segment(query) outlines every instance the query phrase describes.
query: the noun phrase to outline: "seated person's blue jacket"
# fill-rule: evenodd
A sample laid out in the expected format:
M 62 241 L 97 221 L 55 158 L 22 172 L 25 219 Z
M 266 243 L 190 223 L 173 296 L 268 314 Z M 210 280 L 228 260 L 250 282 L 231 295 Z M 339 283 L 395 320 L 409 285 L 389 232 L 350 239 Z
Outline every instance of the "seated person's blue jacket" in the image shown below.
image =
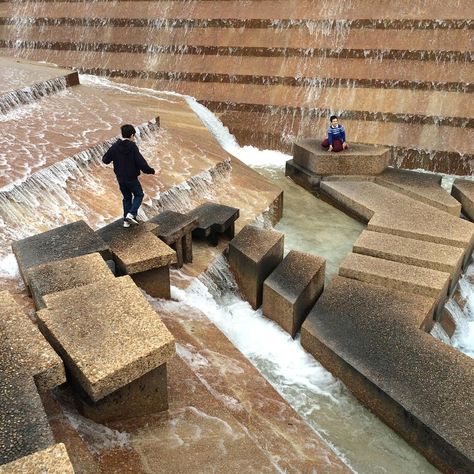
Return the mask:
M 346 138 L 344 126 L 340 124 L 339 124 L 335 127 L 329 126 L 328 131 L 328 141 L 329 145 L 332 145 L 334 139 L 337 139 L 344 143 Z
M 124 140 L 119 139 L 117 142 L 112 145 L 102 158 L 103 163 L 108 164 L 113 162 L 113 166 L 118 182 L 130 182 L 136 180 L 141 171 L 147 174 L 155 174 L 155 170 L 150 167 L 140 152 L 137 146 L 133 141 L 124 139 Z

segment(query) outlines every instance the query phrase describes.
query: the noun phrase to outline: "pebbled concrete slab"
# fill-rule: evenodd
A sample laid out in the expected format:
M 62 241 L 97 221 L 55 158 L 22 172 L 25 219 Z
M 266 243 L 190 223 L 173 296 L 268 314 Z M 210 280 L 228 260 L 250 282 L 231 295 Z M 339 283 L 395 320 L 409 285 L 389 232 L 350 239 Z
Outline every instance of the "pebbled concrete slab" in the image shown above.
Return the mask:
M 188 215 L 168 210 L 163 212 L 148 221 L 154 224 L 157 224 L 158 227 L 151 231 L 155 235 L 169 245 L 175 242 L 185 234 L 194 230 L 198 225 L 198 219 Z
M 375 182 L 394 190 L 402 193 L 412 198 L 458 217 L 461 211 L 461 205 L 447 192 L 441 186 L 441 181 L 442 177 L 440 175 L 424 173 L 414 171 L 391 168 L 388 168 L 376 177 Z
M 3 351 L 7 351 L 14 355 L 26 373 L 33 377 L 39 391 L 50 390 L 66 381 L 63 362 L 41 334 L 38 328 L 23 311 L 13 298 L 8 291 L 1 291 L 0 296 L 0 329 L 2 336 L 0 343 L 3 347 Z
M 145 223 L 128 228 L 124 228 L 122 218 L 96 231 L 97 235 L 108 244 L 118 266 L 125 274 L 134 274 L 165 266 L 176 262 L 176 253 L 167 245 L 154 235 L 152 232 L 157 226 L 152 223 Z
M 386 287 L 401 291 L 406 291 L 434 298 L 441 306 L 447 297 L 450 278 L 449 274 L 444 272 L 405 264 L 355 253 L 349 253 L 342 263 L 339 269 L 339 275 L 348 278 L 352 278 L 369 283 Z
M 98 252 L 68 259 L 48 263 L 36 266 L 27 270 L 27 277 L 30 284 L 30 290 L 37 309 L 45 308 L 45 304 L 43 300 L 43 296 L 48 294 L 55 293 L 69 289 L 78 287 L 105 280 L 112 280 L 116 278 Z
M 353 143 L 349 145 L 349 149 L 338 153 L 330 152 L 322 148 L 320 140 L 312 139 L 302 139 L 297 141 L 293 145 L 293 163 L 320 176 L 337 175 L 378 175 L 389 166 L 390 158 L 390 151 L 387 147 L 367 145 L 357 143 Z
M 261 306 L 263 294 L 263 282 L 267 278 L 283 259 L 284 243 L 284 234 L 270 230 L 263 229 L 250 225 L 246 225 L 230 243 L 228 257 L 230 268 L 234 275 L 238 284 L 240 290 L 245 298 L 251 305 L 255 309 Z
M 288 254 L 265 281 L 263 288 L 263 314 L 276 322 L 294 338 L 306 316 L 323 290 L 325 274 L 325 259 L 315 255 L 292 250 Z
M 175 352 L 174 339 L 140 291 L 128 275 L 110 282 L 106 281 L 64 291 L 44 297 L 47 308 L 37 312 L 40 329 L 64 361 L 71 374 L 93 401 L 97 401 L 117 390 L 166 362 Z
M 23 474 L 30 473 L 53 474 L 74 474 L 74 469 L 69 458 L 65 445 L 63 443 L 55 444 L 55 445 L 11 462 L 0 467 L 0 474 Z
M 325 290 L 303 324 L 301 334 L 301 345 L 337 377 L 341 379 L 357 398 L 392 428 L 418 449 L 436 466 L 444 472 L 470 472 L 474 470 L 474 399 L 472 395 L 474 388 L 473 360 L 421 330 L 434 302 L 431 298 L 391 289 L 341 277 L 335 277 Z
M 467 217 L 472 221 L 474 221 L 474 181 L 470 180 L 456 179 L 453 184 L 451 194 L 456 200 L 460 202 L 462 209 L 463 214 Z
M 12 248 L 18 263 L 21 275 L 26 286 L 29 287 L 26 270 L 34 266 L 50 262 L 79 256 L 97 252 L 106 260 L 111 259 L 111 254 L 108 246 L 84 221 L 80 220 L 51 230 L 46 232 L 29 237 L 13 243 Z

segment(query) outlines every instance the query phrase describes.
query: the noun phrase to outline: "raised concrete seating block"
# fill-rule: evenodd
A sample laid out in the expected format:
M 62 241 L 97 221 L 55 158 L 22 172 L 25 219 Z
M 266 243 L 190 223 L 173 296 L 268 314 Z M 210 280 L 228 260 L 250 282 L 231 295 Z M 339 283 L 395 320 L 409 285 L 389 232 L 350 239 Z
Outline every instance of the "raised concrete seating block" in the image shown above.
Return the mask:
M 314 255 L 292 250 L 288 254 L 264 282 L 263 291 L 263 314 L 276 322 L 294 338 L 306 316 L 323 290 L 325 274 L 325 259 Z
M 66 381 L 63 362 L 43 336 L 37 327 L 23 311 L 13 298 L 8 291 L 1 291 L 0 296 L 0 330 L 2 334 L 1 342 L 3 349 L 12 353 L 21 362 L 23 370 L 34 379 L 38 390 L 45 391 L 52 389 L 62 384 Z
M 127 228 L 122 227 L 124 222 L 120 219 L 98 230 L 97 234 L 109 245 L 115 262 L 122 274 L 130 275 L 138 286 L 152 296 L 169 299 L 170 295 L 169 264 L 176 262 L 176 252 L 151 232 L 158 226 L 149 222 Z
M 23 239 L 12 244 L 12 248 L 18 263 L 21 275 L 26 287 L 29 288 L 29 285 L 26 274 L 26 270 L 37 265 L 87 254 L 97 252 L 106 260 L 111 259 L 111 254 L 108 245 L 83 221 L 81 220 L 76 222 L 59 227 L 55 229 Z
M 275 231 L 262 229 L 251 225 L 246 225 L 230 243 L 228 256 L 230 268 L 234 275 L 240 290 L 245 299 L 249 302 L 254 309 L 258 308 L 262 305 L 263 288 L 263 284 L 265 280 L 279 264 L 283 260 L 284 242 L 284 234 Z
M 415 199 L 449 213 L 459 218 L 461 210 L 461 204 L 440 186 L 442 177 L 439 175 L 392 168 L 388 168 L 374 179 L 377 183 L 395 190 Z
M 467 217 L 472 221 L 474 221 L 474 181 L 470 180 L 456 179 L 453 184 L 451 194 L 461 205 L 463 214 Z
M 176 251 L 177 259 L 177 267 L 181 268 L 184 263 L 192 263 L 192 231 L 198 227 L 198 219 L 187 215 L 172 211 L 165 211 L 150 219 L 150 222 L 159 226 L 151 232 L 172 248 Z
M 400 291 L 406 291 L 434 298 L 438 302 L 437 315 L 442 308 L 447 297 L 449 285 L 450 277 L 449 273 L 405 264 L 355 253 L 349 253 L 341 264 L 339 271 L 339 275 L 344 277 L 356 279 L 361 281 L 394 289 Z
M 213 245 L 218 245 L 218 234 L 226 234 L 231 240 L 235 234 L 235 222 L 239 217 L 239 209 L 217 203 L 209 202 L 197 207 L 187 214 L 189 217 L 197 219 L 198 225 L 193 232 L 193 236 L 203 239 L 206 238 Z
M 37 312 L 40 329 L 62 358 L 69 370 L 74 383 L 78 383 L 92 401 L 96 402 L 136 380 L 167 362 L 175 352 L 174 339 L 151 306 L 129 276 L 124 276 L 111 281 L 105 281 L 48 295 L 44 297 L 47 308 Z
M 293 162 L 303 168 L 310 171 L 319 176 L 338 175 L 377 175 L 381 173 L 388 167 L 390 160 L 390 151 L 387 147 L 366 145 L 357 143 L 353 143 L 349 145 L 349 149 L 338 153 L 328 151 L 322 148 L 320 140 L 312 139 L 302 139 L 297 141 L 293 145 Z
M 74 469 L 69 458 L 65 445 L 60 443 L 16 460 L 4 465 L 0 466 L 0 474 L 25 474 L 30 473 L 53 474 L 74 474 Z
M 462 269 L 463 257 L 464 252 L 461 248 L 401 237 L 394 235 L 364 230 L 354 244 L 353 248 L 353 252 L 392 261 L 431 269 L 449 273 L 451 275 L 450 292 L 454 289 Z
M 417 449 L 443 472 L 474 472 L 474 375 L 472 358 L 441 342 L 422 330 L 431 312 L 434 299 L 336 276 L 325 289 L 303 324 L 301 332 L 301 342 L 304 348 L 348 387 L 360 401 Z
M 321 176 L 318 175 L 295 163 L 293 159 L 287 161 L 285 165 L 285 175 L 291 178 L 294 182 L 308 191 L 314 194 L 318 194 L 321 180 Z
M 27 270 L 27 277 L 30 284 L 31 293 L 37 309 L 45 308 L 43 296 L 49 294 L 86 285 L 104 280 L 113 280 L 115 277 L 107 264 L 98 253 L 94 253 L 72 258 L 58 261 L 56 261 L 36 266 Z

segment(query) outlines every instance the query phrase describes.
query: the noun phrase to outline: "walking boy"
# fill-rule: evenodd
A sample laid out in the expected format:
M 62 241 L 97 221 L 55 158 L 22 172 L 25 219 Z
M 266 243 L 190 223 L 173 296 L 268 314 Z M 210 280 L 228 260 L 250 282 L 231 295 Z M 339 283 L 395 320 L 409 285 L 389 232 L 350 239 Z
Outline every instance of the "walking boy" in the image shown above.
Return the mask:
M 127 124 L 121 127 L 121 132 L 123 140 L 120 139 L 112 145 L 102 158 L 103 163 L 108 164 L 112 162 L 120 190 L 123 196 L 123 213 L 124 217 L 123 226 L 127 228 L 132 224 L 139 224 L 136 217 L 144 196 L 143 190 L 138 178 L 141 170 L 146 174 L 155 174 L 155 170 L 151 168 L 141 154 L 135 142 L 136 129 L 131 125 Z

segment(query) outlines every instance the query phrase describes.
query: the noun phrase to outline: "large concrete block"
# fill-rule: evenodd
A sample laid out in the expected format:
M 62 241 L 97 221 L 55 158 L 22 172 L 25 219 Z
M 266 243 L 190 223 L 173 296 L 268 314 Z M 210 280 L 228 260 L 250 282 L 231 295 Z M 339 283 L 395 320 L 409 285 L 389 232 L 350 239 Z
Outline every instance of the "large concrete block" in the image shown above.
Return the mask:
M 72 378 L 77 382 L 95 403 L 99 400 L 125 386 L 168 361 L 175 352 L 174 339 L 151 306 L 129 276 L 117 278 L 111 282 L 106 281 L 64 291 L 44 297 L 47 308 L 37 312 L 40 329 L 64 361 Z
M 355 143 L 350 144 L 349 149 L 338 153 L 328 151 L 322 148 L 319 140 L 311 139 L 302 139 L 295 142 L 293 146 L 293 162 L 297 165 L 310 171 L 320 176 L 337 175 L 377 175 L 381 173 L 388 167 L 390 160 L 390 151 L 387 147 L 366 145 Z
M 263 314 L 276 322 L 293 337 L 299 330 L 306 316 L 323 290 L 325 274 L 325 260 L 320 257 L 310 254 L 292 250 L 264 282 L 263 293 Z
M 472 221 L 474 221 L 474 181 L 470 180 L 460 179 L 456 179 L 453 184 L 451 194 L 461 205 L 463 214 L 467 217 Z
M 231 270 L 235 277 L 241 292 L 244 297 L 251 305 L 255 310 L 262 304 L 263 286 L 264 281 L 283 259 L 284 243 L 284 234 L 270 230 L 266 230 L 250 225 L 246 225 L 236 237 L 230 242 L 228 259 Z
M 26 270 L 37 265 L 79 256 L 97 252 L 106 260 L 111 259 L 111 255 L 108 245 L 83 221 L 81 220 L 76 222 L 59 227 L 55 229 L 23 239 L 12 244 L 12 248 L 18 263 L 21 275 L 26 286 L 29 287 Z

